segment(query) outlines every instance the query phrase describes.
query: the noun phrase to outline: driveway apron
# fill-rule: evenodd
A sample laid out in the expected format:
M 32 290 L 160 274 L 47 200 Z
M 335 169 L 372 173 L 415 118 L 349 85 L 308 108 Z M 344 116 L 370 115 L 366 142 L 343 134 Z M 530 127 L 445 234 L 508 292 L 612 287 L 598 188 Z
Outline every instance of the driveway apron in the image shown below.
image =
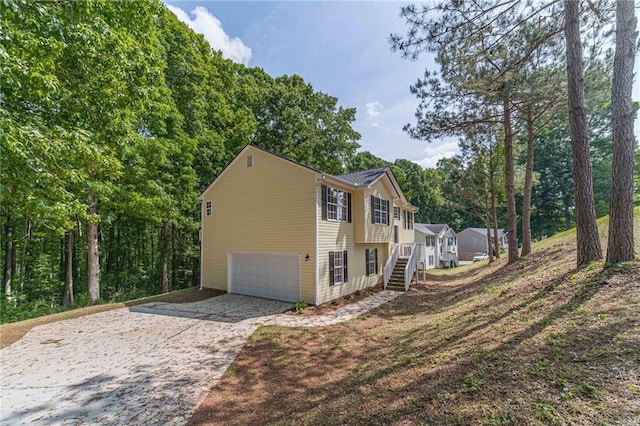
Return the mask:
M 280 314 L 291 307 L 289 303 L 229 294 L 198 302 L 182 304 L 154 303 L 119 309 L 35 327 L 19 341 L 0 351 L 0 425 L 26 424 L 105 425 L 138 424 L 158 424 L 175 425 L 184 424 L 193 413 L 197 406 L 235 358 L 250 335 L 261 325 L 311 326 L 332 324 L 352 318 L 396 297 L 399 293 L 385 291 L 329 315 L 306 318 Z
M 247 339 L 267 317 L 290 308 L 292 304 L 236 295 L 225 295 L 189 304 L 155 303 L 105 312 L 36 327 L 19 341 L 1 351 L 1 423 L 8 424 L 183 424 L 207 392 L 212 383 L 220 377 L 239 352 Z

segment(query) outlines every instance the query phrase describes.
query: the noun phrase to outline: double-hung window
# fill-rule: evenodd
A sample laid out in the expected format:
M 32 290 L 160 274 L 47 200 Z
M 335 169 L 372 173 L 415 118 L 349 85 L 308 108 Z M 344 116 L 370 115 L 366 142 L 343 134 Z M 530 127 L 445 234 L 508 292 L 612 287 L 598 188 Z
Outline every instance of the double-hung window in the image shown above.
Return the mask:
M 371 198 L 371 203 L 372 223 L 375 224 L 385 225 L 389 225 L 389 201 L 381 198 L 376 197 L 372 195 Z
M 329 266 L 330 284 L 334 285 L 343 283 L 347 281 L 348 277 L 347 251 L 333 251 L 329 253 Z
M 396 220 L 400 220 L 401 216 L 400 211 L 400 207 L 396 206 L 394 206 L 394 217 Z
M 365 257 L 366 275 L 369 276 L 373 275 L 377 275 L 378 271 L 378 264 L 377 249 L 365 249 Z
M 322 186 L 322 215 L 324 220 L 338 221 L 343 222 L 351 222 L 351 194 L 347 192 L 339 190 L 323 185 Z
M 205 206 L 205 212 L 206 216 L 212 216 L 212 201 L 206 201 Z
M 406 210 L 404 211 L 405 219 L 404 225 L 405 229 L 413 230 L 414 226 L 414 217 L 413 212 L 411 212 Z

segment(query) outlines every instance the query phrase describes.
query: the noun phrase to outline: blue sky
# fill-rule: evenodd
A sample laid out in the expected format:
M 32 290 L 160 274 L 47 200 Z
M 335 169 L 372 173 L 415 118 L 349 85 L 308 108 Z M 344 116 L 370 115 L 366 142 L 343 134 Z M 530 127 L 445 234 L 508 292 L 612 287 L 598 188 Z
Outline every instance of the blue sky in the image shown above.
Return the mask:
M 317 90 L 338 97 L 340 106 L 357 108 L 356 121 L 353 126 L 361 135 L 361 150 L 367 150 L 388 161 L 403 158 L 416 162 L 425 167 L 435 167 L 438 159 L 454 155 L 457 151 L 457 139 L 450 139 L 429 143 L 410 139 L 401 127 L 406 123 L 415 123 L 414 114 L 418 101 L 409 92 L 409 86 L 424 73 L 425 68 L 436 69 L 431 57 L 424 55 L 414 62 L 402 59 L 399 53 L 390 52 L 389 33 L 404 33 L 407 27 L 399 16 L 400 9 L 406 2 L 380 2 L 376 1 L 332 2 L 308 1 L 304 2 L 194 1 L 164 0 L 171 10 L 196 31 L 203 34 L 212 46 L 234 61 L 262 68 L 273 77 L 296 74 L 301 76 Z M 634 86 L 634 99 L 640 99 L 640 91 L 637 82 Z M 636 120 L 636 136 L 638 133 L 640 120 Z

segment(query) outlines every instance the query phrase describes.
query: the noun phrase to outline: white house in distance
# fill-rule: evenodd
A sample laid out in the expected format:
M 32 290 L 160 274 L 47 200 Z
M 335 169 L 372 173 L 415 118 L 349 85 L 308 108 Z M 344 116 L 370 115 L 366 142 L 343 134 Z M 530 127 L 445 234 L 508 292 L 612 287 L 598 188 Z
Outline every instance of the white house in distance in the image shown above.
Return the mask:
M 457 236 L 454 230 L 446 224 L 430 224 L 416 223 L 414 228 L 415 230 L 415 242 L 419 244 L 424 243 L 425 249 L 424 257 L 425 269 L 440 268 L 451 268 L 459 265 L 458 252 Z
M 461 260 L 472 260 L 476 253 L 481 252 L 489 254 L 486 228 L 466 228 L 458 234 L 458 243 L 459 255 Z M 498 242 L 500 249 L 507 249 L 508 245 L 507 238 L 507 234 L 504 229 L 500 228 L 498 230 Z M 492 228 L 490 234 L 493 242 L 494 231 Z

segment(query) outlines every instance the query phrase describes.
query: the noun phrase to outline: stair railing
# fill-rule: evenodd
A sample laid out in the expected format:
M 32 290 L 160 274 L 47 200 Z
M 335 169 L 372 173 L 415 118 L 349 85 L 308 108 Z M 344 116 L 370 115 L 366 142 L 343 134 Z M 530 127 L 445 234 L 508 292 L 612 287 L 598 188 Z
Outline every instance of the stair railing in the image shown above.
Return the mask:
M 383 271 L 384 289 L 386 289 L 396 263 L 398 258 L 399 250 L 399 244 L 395 244 L 384 267 Z
M 404 274 L 404 283 L 405 291 L 408 290 L 411 282 L 414 270 L 417 270 L 417 263 L 419 258 L 419 254 L 417 248 L 417 244 L 413 244 L 411 254 L 409 258 L 405 267 Z

